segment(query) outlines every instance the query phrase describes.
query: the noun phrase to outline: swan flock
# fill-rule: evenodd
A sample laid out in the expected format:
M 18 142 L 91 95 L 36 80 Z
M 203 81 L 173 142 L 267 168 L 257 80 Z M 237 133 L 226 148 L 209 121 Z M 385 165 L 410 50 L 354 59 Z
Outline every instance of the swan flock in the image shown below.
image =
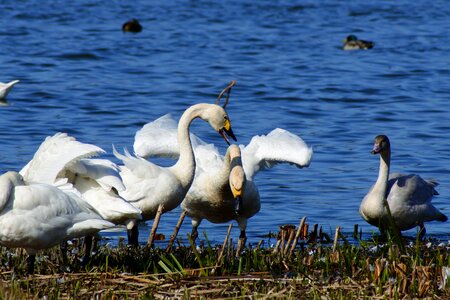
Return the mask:
M 240 230 L 239 243 L 245 244 L 248 220 L 261 210 L 261 197 L 255 177 L 259 172 L 273 167 L 283 162 L 301 168 L 309 167 L 313 156 L 313 150 L 298 135 L 278 127 L 265 135 L 255 135 L 247 145 L 231 144 L 229 138 L 236 140 L 225 105 L 201 103 L 187 107 L 177 123 L 169 114 L 145 125 L 136 132 L 132 155 L 125 149 L 122 155 L 113 145 L 113 155 L 120 160 L 120 165 L 101 157 L 106 151 L 94 145 L 83 143 L 65 133 L 56 133 L 43 141 L 30 161 L 20 172 L 7 172 L 0 176 L 0 245 L 12 248 L 24 248 L 28 254 L 28 272 L 33 273 L 35 256 L 37 252 L 74 238 L 92 236 L 102 230 L 120 227 L 127 230 L 129 245 L 136 246 L 140 245 L 138 225 L 141 222 L 154 219 L 159 209 L 164 213 L 181 206 L 192 222 L 192 236 L 194 240 L 198 237 L 198 228 L 204 219 L 214 223 L 226 223 L 236 221 Z M 419 226 L 421 238 L 425 233 L 424 223 L 431 221 L 447 221 L 447 217 L 431 203 L 432 196 L 437 195 L 437 181 L 425 180 L 414 174 L 390 174 L 391 146 L 387 135 L 378 135 L 372 153 L 380 156 L 379 172 L 375 183 L 361 202 L 359 211 L 363 219 L 384 233 L 391 219 L 400 232 Z M 229 144 L 226 152 L 223 156 L 215 145 L 204 141 L 190 131 L 190 125 L 196 119 L 204 120 Z M 169 157 L 174 159 L 174 164 L 166 168 L 150 161 L 155 157 Z

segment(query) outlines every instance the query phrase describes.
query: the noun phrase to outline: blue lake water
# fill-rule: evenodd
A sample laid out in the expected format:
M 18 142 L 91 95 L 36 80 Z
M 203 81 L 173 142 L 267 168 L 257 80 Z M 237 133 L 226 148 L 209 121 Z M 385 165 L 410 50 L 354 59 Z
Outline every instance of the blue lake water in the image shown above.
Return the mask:
M 270 231 L 277 231 L 280 224 L 297 223 L 305 215 L 310 223 L 317 223 L 330 234 L 339 224 L 348 235 L 358 223 L 367 238 L 376 230 L 362 220 L 358 212 L 360 202 L 376 179 L 379 160 L 370 154 L 376 134 L 387 134 L 390 138 L 393 151 L 392 171 L 416 173 L 439 180 L 438 195 L 433 201 L 445 214 L 450 215 L 450 34 L 450 5 L 445 1 L 266 1 L 86 1 L 23 1 L 0 1 L 0 81 L 20 80 L 8 97 L 9 106 L 0 107 L 0 172 L 19 170 L 29 161 L 44 138 L 59 131 L 74 135 L 78 140 L 96 144 L 108 151 L 107 157 L 118 163 L 111 153 L 112 146 L 132 148 L 135 132 L 144 124 L 172 111 L 176 118 L 190 105 L 201 102 L 213 102 L 218 92 L 232 79 L 238 80 L 227 108 L 239 143 L 247 144 L 254 135 L 265 134 L 278 126 L 301 136 L 315 151 L 310 169 L 298 169 L 285 164 L 258 174 L 256 179 L 262 199 L 261 212 L 249 221 L 247 232 L 250 242 L 257 242 Z M 375 41 L 373 50 L 348 52 L 341 50 L 341 40 L 352 33 L 363 39 Z M 191 130 L 204 140 L 216 143 L 225 152 L 226 144 L 205 122 L 195 121 Z M 204 221 L 199 230 L 206 230 L 211 241 L 222 242 L 229 224 L 216 225 Z M 427 226 L 428 235 L 444 240 L 449 240 L 449 223 L 434 222 Z M 167 236 L 171 234 L 180 213 L 178 209 L 162 217 L 159 231 Z M 122 23 L 136 17 L 144 27 L 139 34 L 122 33 Z M 180 233 L 184 238 L 191 228 L 187 218 Z M 149 226 L 141 226 L 141 241 L 147 240 Z M 232 235 L 237 238 L 238 230 L 235 225 Z M 109 233 L 112 238 L 125 234 Z M 414 237 L 415 230 L 406 233 Z

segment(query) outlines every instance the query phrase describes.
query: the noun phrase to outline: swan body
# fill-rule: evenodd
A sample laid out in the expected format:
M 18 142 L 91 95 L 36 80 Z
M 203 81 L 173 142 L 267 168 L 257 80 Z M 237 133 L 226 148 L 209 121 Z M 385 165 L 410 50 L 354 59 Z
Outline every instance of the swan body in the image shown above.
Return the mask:
M 431 203 L 433 196 L 438 194 L 435 188 L 438 183 L 435 181 L 422 179 L 420 176 L 413 174 L 406 175 L 397 173 L 389 174 L 391 153 L 390 142 L 387 136 L 379 135 L 375 139 L 373 154 L 380 154 L 380 165 L 379 174 L 377 180 L 363 200 L 360 206 L 360 214 L 368 223 L 379 228 L 384 232 L 388 223 L 388 213 L 384 203 L 386 199 L 395 224 L 400 231 L 408 230 L 418 226 L 421 228 L 421 237 L 425 234 L 424 222 L 435 221 L 447 221 L 447 217 L 443 214 L 435 207 Z
M 13 81 L 6 83 L 1 83 L 0 81 L 0 100 L 4 100 L 13 87 L 13 86 L 19 82 L 19 80 L 13 80 Z
M 114 226 L 114 224 L 102 219 L 91 206 L 81 199 L 76 191 L 69 185 L 62 186 L 58 188 L 51 185 L 39 183 L 26 183 L 18 172 L 8 172 L 0 176 L 0 245 L 12 248 L 25 248 L 30 258 L 28 272 L 33 274 L 34 266 L 34 258 L 37 251 L 51 247 L 66 240 L 94 233 Z
M 196 118 L 200 118 L 206 121 L 227 140 L 223 132 L 235 139 L 227 113 L 222 107 L 212 104 L 201 103 L 189 107 L 182 115 L 176 127 L 177 137 L 177 142 L 179 154 L 178 160 L 172 167 L 162 167 L 155 164 L 140 157 L 136 157 L 131 155 L 125 151 L 125 155 L 120 154 L 114 150 L 115 156 L 125 164 L 120 167 L 120 174 L 126 189 L 120 195 L 122 196 L 133 205 L 140 209 L 144 220 L 154 219 L 159 205 L 163 205 L 163 212 L 169 211 L 180 205 L 192 184 L 196 167 L 189 130 L 191 122 Z M 132 228 L 129 233 L 129 243 L 137 246 L 137 225 L 131 222 L 127 228 Z
M 360 40 L 354 35 L 350 35 L 345 38 L 343 42 L 344 44 L 343 49 L 346 50 L 365 50 L 373 48 L 374 44 L 374 43 L 370 41 Z
M 117 194 L 125 189 L 120 177 L 118 167 L 110 161 L 105 159 L 93 159 L 88 157 L 99 155 L 105 152 L 102 149 L 94 145 L 79 142 L 75 138 L 63 133 L 58 133 L 53 136 L 48 136 L 35 153 L 33 158 L 20 172 L 26 182 L 35 182 L 51 184 L 71 184 L 85 202 L 92 206 L 102 218 L 116 224 L 123 224 L 130 219 L 139 219 L 141 211 L 127 202 Z
M 277 128 L 267 135 L 255 136 L 247 146 L 240 145 L 240 154 L 231 154 L 232 146 L 228 148 L 226 156 L 222 156 L 214 145 L 207 144 L 195 136 L 194 152 L 197 164 L 194 181 L 181 206 L 192 220 L 194 237 L 200 222 L 204 219 L 214 223 L 223 223 L 236 220 L 241 230 L 241 238 L 244 237 L 248 219 L 260 211 L 260 195 L 254 180 L 255 175 L 261 170 L 270 168 L 279 163 L 290 163 L 300 168 L 309 166 L 313 152 L 301 138 L 285 130 Z M 145 125 L 136 133 L 134 147 L 135 152 L 144 158 L 155 156 L 177 156 L 175 121 L 168 114 L 158 119 Z M 235 157 L 239 157 L 245 176 L 245 187 L 241 196 L 240 207 L 236 209 L 235 197 L 229 184 L 232 184 L 233 176 L 230 176 L 233 164 L 231 163 Z

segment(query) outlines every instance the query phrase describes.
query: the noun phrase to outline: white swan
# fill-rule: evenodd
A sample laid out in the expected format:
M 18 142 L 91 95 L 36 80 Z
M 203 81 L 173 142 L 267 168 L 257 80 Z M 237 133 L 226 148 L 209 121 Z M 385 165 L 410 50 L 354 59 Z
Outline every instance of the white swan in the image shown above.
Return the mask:
M 115 226 L 95 213 L 94 209 L 80 198 L 70 185 L 55 187 L 51 185 L 36 183 L 25 183 L 21 175 L 16 172 L 8 172 L 0 176 L 0 245 L 15 248 L 25 248 L 28 254 L 28 271 L 31 275 L 34 270 L 35 255 L 39 250 L 48 248 L 66 240 L 94 233 Z
M 116 157 L 122 160 L 124 164 L 121 168 L 120 174 L 126 189 L 120 194 L 129 202 L 140 209 L 144 220 L 153 219 L 160 204 L 163 204 L 163 212 L 169 211 L 177 207 L 183 200 L 193 181 L 196 164 L 189 134 L 189 128 L 192 121 L 196 118 L 200 118 L 206 121 L 217 131 L 221 134 L 228 143 L 225 133 L 235 140 L 235 137 L 231 129 L 231 124 L 225 109 L 215 104 L 200 103 L 189 107 L 183 114 L 178 123 L 177 130 L 179 150 L 180 155 L 178 161 L 172 167 L 161 167 L 142 158 L 131 156 L 127 151 L 124 156 L 113 150 Z M 136 222 L 130 222 L 129 227 L 129 244 L 138 245 L 138 231 Z
M 375 143 L 371 154 L 380 154 L 380 163 L 379 174 L 377 180 L 363 200 L 360 206 L 360 214 L 368 223 L 379 228 L 383 232 L 387 229 L 388 219 L 388 213 L 385 205 L 386 199 L 389 206 L 390 212 L 397 228 L 401 231 L 407 230 L 419 226 L 421 230 L 420 233 L 420 238 L 424 237 L 425 231 L 424 222 L 436 220 L 442 222 L 447 221 L 447 217 L 431 204 L 432 196 L 438 194 L 435 188 L 437 181 L 425 181 L 419 176 L 414 174 L 404 175 L 396 173 L 389 175 L 391 154 L 390 142 L 387 136 L 383 135 L 378 135 L 375 139 Z
M 99 155 L 106 152 L 95 145 L 78 142 L 74 137 L 69 136 L 65 133 L 58 133 L 54 135 L 47 137 L 39 147 L 32 159 L 20 172 L 26 182 L 35 182 L 51 184 L 70 183 L 81 195 L 82 199 L 89 203 L 103 218 L 116 224 L 124 224 L 129 219 L 133 219 L 140 218 L 141 211 L 130 204 L 117 194 L 125 189 L 121 179 L 117 165 L 110 161 L 105 159 L 93 159 L 88 157 Z
M 118 171 L 118 167 L 111 161 L 104 159 L 93 159 L 89 157 L 105 153 L 102 149 L 94 145 L 79 142 L 75 138 L 63 133 L 58 133 L 53 136 L 49 136 L 41 144 L 31 160 L 20 172 L 26 182 L 35 182 L 60 185 L 68 183 L 72 185 L 80 195 L 85 202 L 89 203 L 102 218 L 117 225 L 125 224 L 131 219 L 141 219 L 141 211 L 120 197 L 118 193 L 125 189 L 122 182 Z M 87 262 L 90 256 L 92 241 L 92 236 L 85 237 L 85 245 L 86 249 L 82 264 Z
M 4 83 L 0 82 L 0 101 L 4 100 L 13 87 L 13 86 L 19 82 L 19 80 L 13 80 L 13 81 L 6 83 Z
M 229 146 L 226 156 L 222 156 L 214 145 L 205 143 L 196 137 L 192 138 L 197 142 L 194 148 L 197 165 L 194 182 L 181 205 L 191 218 L 193 227 L 192 235 L 196 238 L 198 226 L 203 219 L 216 223 L 223 223 L 236 220 L 241 231 L 240 239 L 245 241 L 246 235 L 247 220 L 260 211 L 260 195 L 254 180 L 255 175 L 261 170 L 270 168 L 279 163 L 286 163 L 293 164 L 300 168 L 309 166 L 313 153 L 312 148 L 308 147 L 301 138 L 285 130 L 276 128 L 267 135 L 254 136 L 249 144 L 245 147 L 241 145 L 242 162 L 246 180 L 244 192 L 241 197 L 241 206 L 236 209 L 233 194 L 228 185 L 233 177 L 229 178 L 233 157 L 239 157 L 239 154 L 231 154 Z M 142 157 L 161 156 L 177 156 L 175 123 L 169 114 L 158 119 L 145 125 L 136 133 L 134 147 L 135 152 Z

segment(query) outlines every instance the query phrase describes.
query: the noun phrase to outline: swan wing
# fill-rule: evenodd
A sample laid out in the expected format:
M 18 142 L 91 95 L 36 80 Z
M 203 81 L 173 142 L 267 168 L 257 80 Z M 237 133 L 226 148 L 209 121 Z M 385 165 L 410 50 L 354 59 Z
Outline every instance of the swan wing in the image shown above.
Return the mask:
M 120 174 L 126 189 L 119 194 L 128 201 L 137 201 L 146 197 L 148 191 L 154 189 L 158 182 L 158 178 L 162 172 L 162 168 L 152 163 L 141 157 L 132 156 L 125 148 L 125 155 L 120 154 L 113 145 L 113 154 L 123 162 L 123 166 L 119 166 Z
M 312 159 L 313 151 L 300 137 L 284 129 L 276 128 L 266 135 L 254 136 L 247 146 L 240 145 L 243 165 L 246 176 L 252 178 L 255 174 L 261 170 L 271 168 L 279 163 L 287 163 L 292 164 L 300 168 L 308 167 Z
M 150 157 L 161 157 L 178 158 L 179 154 L 179 149 L 177 135 L 177 122 L 172 117 L 170 113 L 144 125 L 141 129 L 136 132 L 135 137 L 134 146 L 133 144 L 134 151 L 138 156 L 147 158 Z M 205 144 L 203 141 L 191 133 L 191 140 L 194 148 L 198 145 Z
M 423 179 L 419 176 L 414 174 L 404 175 L 396 173 L 391 175 L 390 175 L 388 183 L 387 196 L 389 202 L 390 202 L 412 206 L 426 204 L 430 202 L 433 196 L 437 193 L 434 188 L 438 182 L 432 181 L 427 181 Z
M 224 156 L 220 154 L 219 150 L 215 145 L 211 144 L 203 144 L 201 145 L 197 145 L 194 149 L 195 158 L 196 162 L 196 170 L 195 177 L 196 177 L 204 172 L 208 172 L 214 174 L 216 173 L 216 170 L 220 170 L 223 166 L 224 160 Z
M 98 184 L 98 182 L 92 179 L 86 177 L 78 176 L 74 184 L 79 192 L 83 200 L 93 207 L 98 214 L 103 218 L 116 224 L 121 224 L 130 219 L 141 219 L 141 210 L 135 207 L 119 196 L 118 192 L 123 192 L 125 189 L 119 191 L 112 189 L 106 189 Z
M 68 169 L 73 173 L 88 179 L 92 180 L 99 185 L 106 191 L 110 192 L 113 188 L 117 191 L 123 191 L 125 188 L 119 173 L 119 168 L 116 164 L 109 160 L 105 159 L 81 159 L 74 164 Z
M 68 168 L 79 160 L 83 158 L 94 156 L 105 152 L 102 149 L 94 145 L 77 142 L 74 137 L 69 136 L 65 133 L 58 133 L 53 136 L 47 137 L 38 149 L 32 159 L 20 172 L 26 182 L 37 182 L 53 184 L 60 173 L 64 172 L 65 168 Z
M 101 219 L 87 219 L 89 220 L 84 220 L 76 222 L 69 228 L 67 230 L 68 239 L 75 238 L 97 233 L 99 231 L 115 227 L 115 224 L 105 220 Z

